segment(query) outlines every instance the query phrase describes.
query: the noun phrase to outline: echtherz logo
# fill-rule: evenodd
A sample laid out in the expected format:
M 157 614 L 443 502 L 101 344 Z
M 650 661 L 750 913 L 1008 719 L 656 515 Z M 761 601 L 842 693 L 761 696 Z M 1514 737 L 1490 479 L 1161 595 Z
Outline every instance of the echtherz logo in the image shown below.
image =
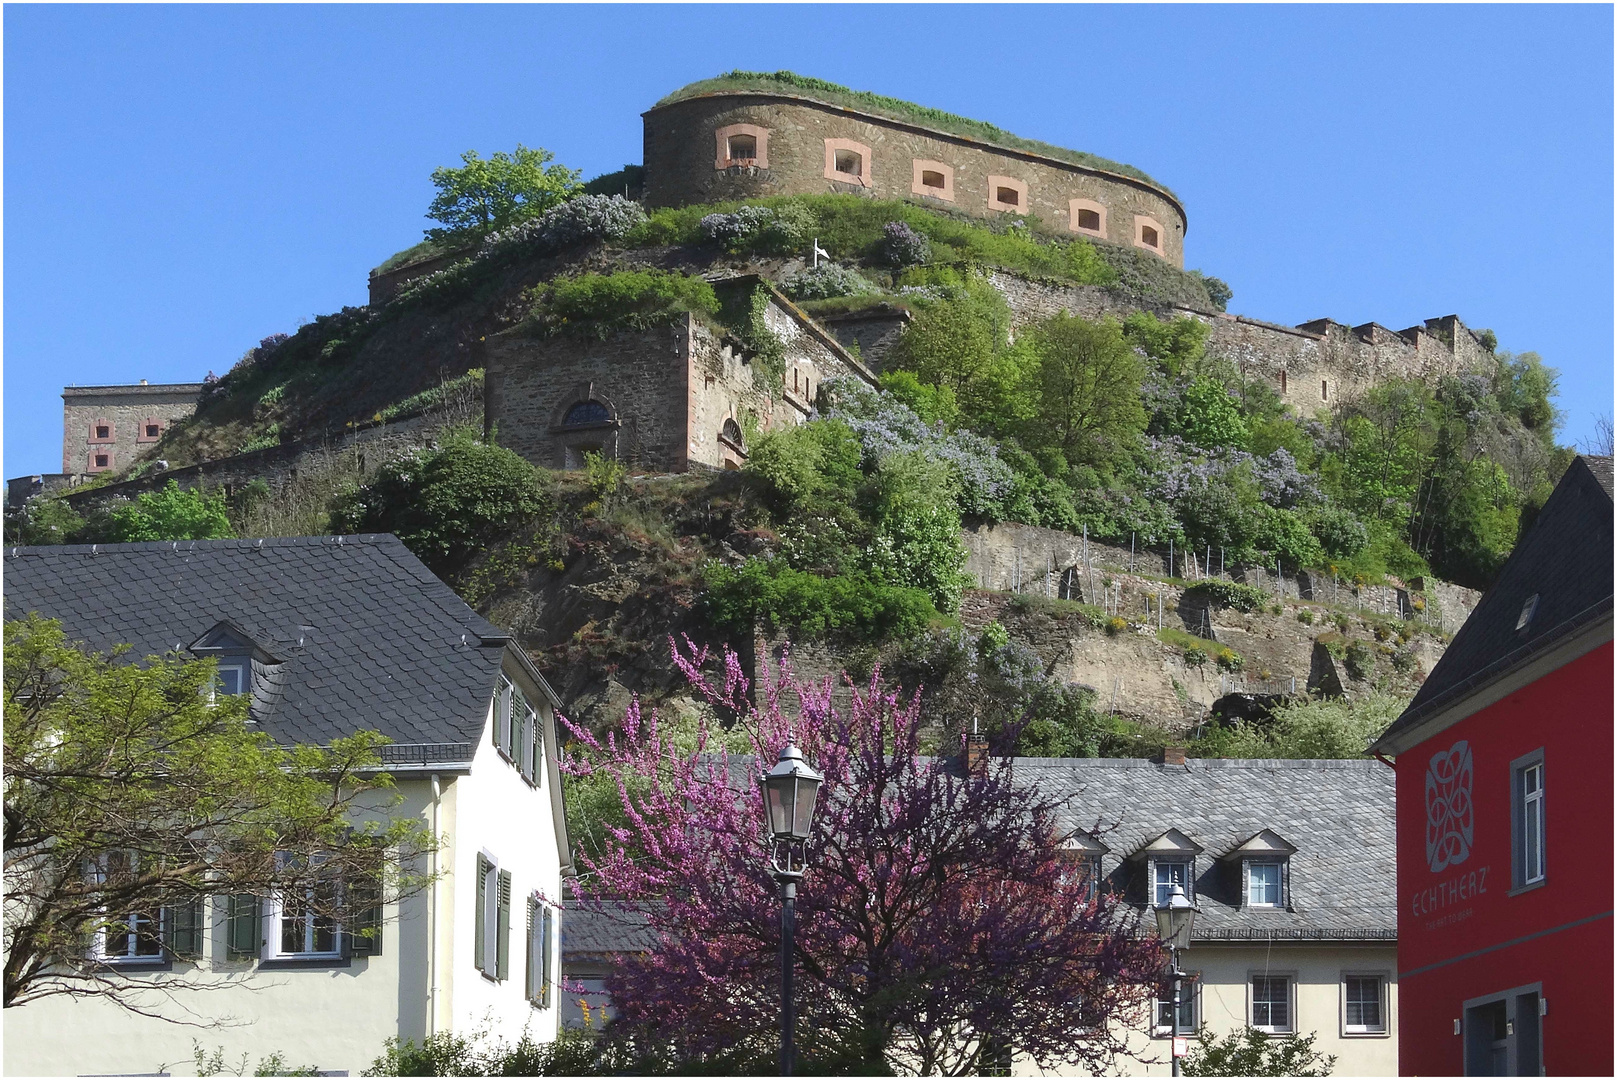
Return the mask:
M 1431 757 L 1425 781 L 1426 831 L 1426 852 L 1430 870 L 1437 873 L 1466 861 L 1471 851 L 1473 836 L 1473 812 L 1472 791 L 1473 769 L 1472 755 L 1468 742 L 1461 740 L 1445 751 Z

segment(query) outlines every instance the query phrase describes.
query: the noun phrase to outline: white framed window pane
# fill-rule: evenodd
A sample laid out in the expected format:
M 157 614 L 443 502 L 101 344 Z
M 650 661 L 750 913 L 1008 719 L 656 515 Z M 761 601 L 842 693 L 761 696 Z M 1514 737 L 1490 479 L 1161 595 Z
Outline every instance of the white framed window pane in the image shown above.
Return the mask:
M 1154 901 L 1155 906 L 1164 906 L 1169 903 L 1173 885 L 1179 885 L 1188 894 L 1187 872 L 1188 864 L 1181 862 L 1160 862 L 1155 862 Z
M 1289 1000 L 1289 979 L 1285 977 L 1253 976 L 1251 985 L 1252 1001 L 1252 1025 L 1265 1031 L 1281 1032 L 1290 1030 Z
M 1276 863 L 1250 863 L 1248 867 L 1249 879 L 1249 890 L 1248 903 L 1252 906 L 1277 906 L 1280 902 L 1280 866 Z
M 1346 1027 L 1349 1032 L 1368 1032 L 1385 1030 L 1382 1006 L 1382 980 L 1378 977 L 1348 977 L 1346 981 Z
M 1189 986 L 1182 986 L 1178 1020 L 1175 1034 L 1191 1033 L 1195 1031 L 1195 1002 L 1193 992 Z M 1170 1025 L 1173 1009 L 1172 997 L 1170 996 L 1156 1000 L 1156 1026 L 1159 1031 L 1167 1031 Z
M 242 666 L 236 665 L 220 666 L 217 670 L 217 681 L 218 693 L 224 695 L 237 695 L 247 692 L 246 672 Z

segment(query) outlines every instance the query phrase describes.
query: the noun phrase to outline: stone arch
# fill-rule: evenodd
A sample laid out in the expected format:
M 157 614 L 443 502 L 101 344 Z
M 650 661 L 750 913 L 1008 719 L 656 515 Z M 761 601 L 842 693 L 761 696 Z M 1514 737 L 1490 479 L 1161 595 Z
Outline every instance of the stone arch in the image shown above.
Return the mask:
M 622 425 L 618 410 L 613 402 L 599 391 L 595 383 L 583 383 L 563 397 L 553 413 L 550 431 L 556 446 L 555 467 L 562 469 L 576 469 L 584 467 L 584 456 L 592 451 L 614 459 L 621 459 L 620 434 Z

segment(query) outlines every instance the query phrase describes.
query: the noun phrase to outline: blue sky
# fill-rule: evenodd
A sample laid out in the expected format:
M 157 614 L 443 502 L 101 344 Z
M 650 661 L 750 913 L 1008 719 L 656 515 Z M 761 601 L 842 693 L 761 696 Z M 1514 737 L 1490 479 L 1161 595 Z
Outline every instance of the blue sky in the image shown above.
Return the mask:
M 994 122 L 1010 131 L 1137 165 L 1177 191 L 1188 209 L 1187 264 L 1228 280 L 1236 312 L 1287 324 L 1323 317 L 1402 328 L 1447 313 L 1496 331 L 1503 349 L 1537 351 L 1562 372 L 1563 441 L 1580 441 L 1613 405 L 1613 14 L 1610 6 L 1019 7 L 11 6 L 4 8 L 4 476 L 60 469 L 62 385 L 189 380 L 224 370 L 261 337 L 364 299 L 367 269 L 420 238 L 432 170 L 462 153 L 541 145 L 589 177 L 640 160 L 640 112 L 672 88 L 733 68 L 794 70 Z

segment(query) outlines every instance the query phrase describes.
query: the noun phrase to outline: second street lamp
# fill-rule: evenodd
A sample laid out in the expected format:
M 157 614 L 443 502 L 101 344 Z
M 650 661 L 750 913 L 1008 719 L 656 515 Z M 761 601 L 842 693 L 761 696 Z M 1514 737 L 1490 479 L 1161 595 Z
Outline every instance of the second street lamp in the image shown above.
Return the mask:
M 1170 976 L 1172 980 L 1172 1002 L 1169 1027 L 1170 1039 L 1171 1076 L 1179 1076 L 1179 1057 L 1175 1052 L 1179 1029 L 1181 982 L 1185 975 L 1178 967 L 1178 951 L 1190 944 L 1197 907 L 1186 895 L 1182 887 L 1176 884 L 1172 886 L 1167 904 L 1159 905 L 1155 910 L 1159 938 L 1170 947 Z
M 806 867 L 806 849 L 816 805 L 818 789 L 824 778 L 807 764 L 796 746 L 789 745 L 781 752 L 778 762 L 761 780 L 771 870 L 780 887 L 782 906 L 781 935 L 782 1021 L 780 1068 L 783 1076 L 792 1074 L 794 1062 L 794 1036 L 793 975 L 796 887 Z

